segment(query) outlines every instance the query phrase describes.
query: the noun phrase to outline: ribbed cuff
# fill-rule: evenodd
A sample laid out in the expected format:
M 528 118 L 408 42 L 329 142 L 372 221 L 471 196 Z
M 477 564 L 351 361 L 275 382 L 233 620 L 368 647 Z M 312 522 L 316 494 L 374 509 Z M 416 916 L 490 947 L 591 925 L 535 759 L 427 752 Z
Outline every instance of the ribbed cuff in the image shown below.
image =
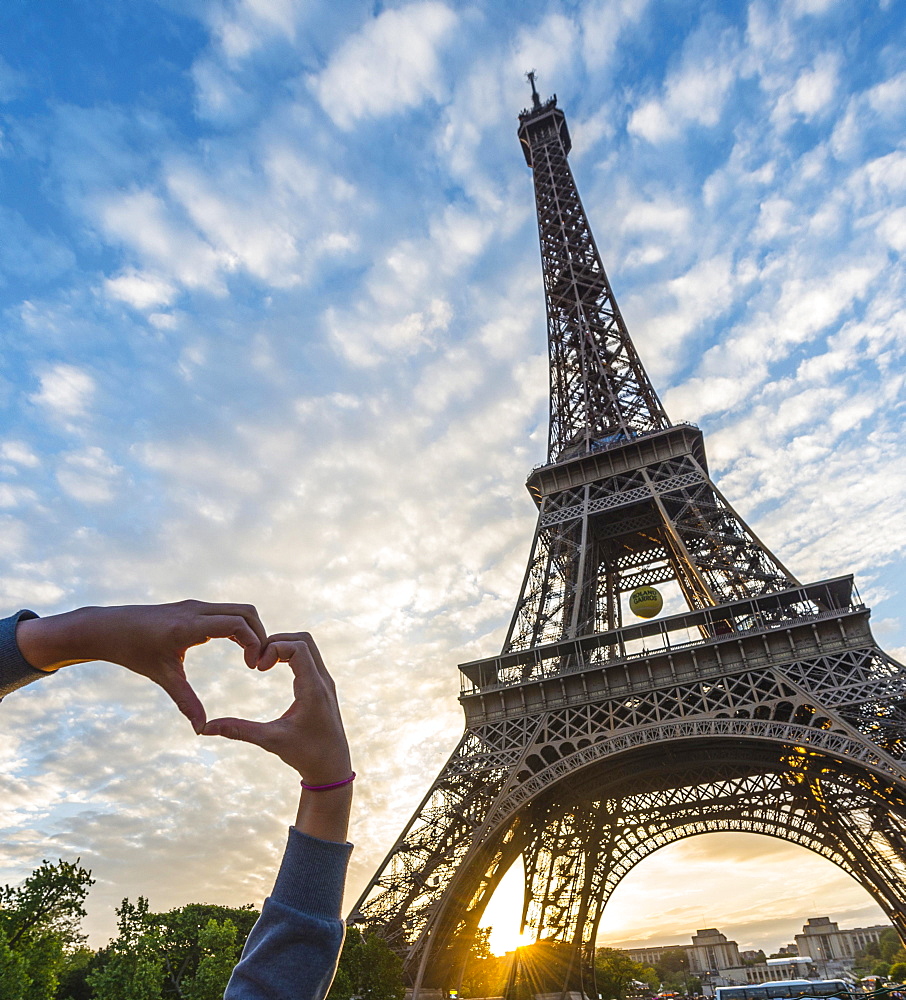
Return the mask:
M 291 826 L 286 850 L 275 883 L 271 898 L 295 909 L 303 909 L 314 916 L 328 918 L 340 918 L 347 866 L 352 850 L 352 844 L 326 841 L 304 834 Z
M 32 667 L 22 655 L 16 641 L 16 627 L 19 621 L 39 617 L 31 610 L 21 610 L 15 614 L 0 620 L 0 697 L 20 687 L 46 676 L 47 673 Z

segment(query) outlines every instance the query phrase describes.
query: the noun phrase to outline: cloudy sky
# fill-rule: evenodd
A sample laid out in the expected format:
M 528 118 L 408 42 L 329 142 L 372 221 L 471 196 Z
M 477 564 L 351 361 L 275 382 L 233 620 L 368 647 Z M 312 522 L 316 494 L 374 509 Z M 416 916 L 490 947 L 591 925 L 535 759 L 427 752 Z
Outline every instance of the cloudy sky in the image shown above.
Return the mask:
M 84 604 L 201 599 L 255 602 L 269 631 L 311 628 L 338 678 L 360 775 L 349 902 L 359 893 L 454 745 L 462 728 L 457 663 L 498 651 L 521 579 L 535 518 L 523 479 L 545 457 L 547 409 L 544 310 L 530 176 L 516 141 L 516 115 L 530 100 L 523 72 L 535 68 L 543 96 L 556 90 L 575 139 L 571 161 L 619 302 L 671 418 L 701 424 L 718 484 L 801 580 L 854 572 L 881 644 L 902 657 L 906 643 L 906 445 L 902 434 L 906 221 L 906 16 L 897 0 L 510 0 L 375 2 L 356 0 L 6 0 L 0 12 L 0 409 L 0 606 L 49 613 Z M 80 857 L 97 875 L 86 926 L 100 945 L 114 927 L 114 903 L 143 892 L 157 910 L 196 900 L 258 903 L 267 892 L 298 787 L 282 766 L 248 746 L 197 739 L 159 690 L 115 666 L 76 666 L 3 702 L 0 748 L 0 881 L 17 881 L 44 857 Z M 662 850 L 631 873 L 615 895 L 603 932 L 608 942 L 685 940 L 697 927 L 718 926 L 744 946 L 778 947 L 811 915 L 826 914 L 850 927 L 882 919 L 867 894 L 823 860 L 764 837 L 711 835 Z M 190 653 L 189 672 L 211 715 L 273 716 L 286 702 L 285 677 L 250 675 L 229 643 Z

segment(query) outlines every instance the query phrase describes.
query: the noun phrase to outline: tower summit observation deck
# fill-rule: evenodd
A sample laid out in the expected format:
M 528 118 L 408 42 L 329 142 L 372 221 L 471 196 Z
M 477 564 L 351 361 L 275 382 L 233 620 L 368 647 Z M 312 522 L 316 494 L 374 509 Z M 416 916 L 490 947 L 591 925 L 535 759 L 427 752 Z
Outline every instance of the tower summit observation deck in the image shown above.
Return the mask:
M 658 848 L 688 836 L 721 830 L 774 835 L 820 853 L 859 881 L 906 936 L 906 670 L 878 648 L 850 576 L 803 584 L 763 544 L 710 478 L 702 433 L 690 424 L 671 424 L 635 350 L 603 267 L 568 161 L 571 143 L 565 116 L 554 97 L 542 103 L 531 75 L 533 105 L 519 116 L 518 139 L 533 175 L 546 303 L 550 372 L 550 429 L 547 461 L 527 478 L 539 515 L 522 586 L 500 654 L 461 665 L 464 735 L 358 902 L 350 918 L 385 937 L 400 954 L 415 995 L 427 988 L 456 988 L 483 911 L 503 875 L 520 855 L 526 867 L 522 926 L 547 948 L 545 967 L 526 970 L 533 993 L 576 989 L 594 996 L 593 951 L 602 910 L 624 875 Z M 641 623 L 624 623 L 626 596 L 642 585 L 672 587 L 683 610 Z

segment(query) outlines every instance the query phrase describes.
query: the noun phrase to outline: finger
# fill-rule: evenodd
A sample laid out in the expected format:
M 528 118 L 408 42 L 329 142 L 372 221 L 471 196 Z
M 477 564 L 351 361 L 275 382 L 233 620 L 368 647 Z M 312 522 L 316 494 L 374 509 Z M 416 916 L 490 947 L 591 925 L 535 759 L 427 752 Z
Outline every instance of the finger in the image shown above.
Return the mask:
M 206 713 L 202 703 L 185 677 L 173 672 L 169 672 L 154 678 L 174 702 L 181 713 L 188 718 L 197 734 L 201 732 L 205 724 L 206 718 Z
M 230 739 L 242 741 L 267 748 L 265 744 L 267 740 L 267 724 L 236 718 L 226 717 L 209 721 L 203 727 L 200 734 L 204 736 L 219 736 Z
M 297 632 L 295 633 L 280 633 L 269 636 L 267 640 L 269 644 L 282 641 L 299 642 L 303 642 L 307 647 L 314 663 L 322 675 L 329 675 L 320 652 L 314 639 L 309 632 Z
M 261 647 L 267 643 L 267 633 L 261 621 L 256 608 L 252 605 L 221 603 L 203 603 L 199 613 L 206 616 L 216 616 L 239 617 L 243 619 L 251 630 L 256 636 Z
M 280 640 L 269 643 L 258 669 L 268 669 L 277 662 L 285 662 L 289 664 L 295 678 L 310 683 L 316 680 L 320 680 L 321 676 L 308 645 L 300 639 L 292 640 Z
M 287 633 L 269 637 L 268 644 L 262 652 L 257 665 L 260 671 L 271 669 L 277 662 L 289 662 L 295 653 L 306 646 L 301 633 Z
M 199 638 L 197 644 L 212 638 L 230 638 L 243 647 L 245 661 L 249 667 L 255 667 L 261 652 L 261 640 L 244 617 L 237 615 L 202 615 L 197 622 Z

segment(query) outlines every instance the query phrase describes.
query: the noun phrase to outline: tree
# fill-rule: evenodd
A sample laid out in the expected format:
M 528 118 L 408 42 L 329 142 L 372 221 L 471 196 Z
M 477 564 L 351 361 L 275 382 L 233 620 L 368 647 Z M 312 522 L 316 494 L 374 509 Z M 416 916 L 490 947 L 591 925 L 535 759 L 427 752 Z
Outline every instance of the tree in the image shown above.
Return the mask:
M 53 1000 L 57 993 L 59 974 L 65 963 L 65 950 L 81 943 L 80 922 L 85 913 L 83 904 L 89 888 L 93 883 L 90 871 L 81 867 L 78 859 L 73 864 L 60 859 L 56 864 L 45 860 L 18 886 L 0 886 L 0 981 L 5 986 L 0 996 L 20 997 L 24 1000 Z
M 222 1000 L 225 989 L 236 960 L 237 927 L 228 917 L 219 923 L 216 919 L 210 918 L 199 935 L 198 940 L 201 957 L 194 975 L 186 983 L 183 990 L 184 1000 Z
M 459 995 L 464 998 L 498 996 L 503 994 L 508 975 L 508 962 L 502 958 L 491 954 L 490 943 L 491 927 L 478 928 L 468 953 L 463 968 L 462 980 L 459 986 Z
M 889 975 L 894 982 L 902 984 L 902 983 L 906 982 L 906 961 L 898 961 L 890 966 Z
M 19 952 L 12 949 L 9 945 L 4 934 L 0 930 L 0 996 L 7 1000 L 25 1000 L 26 991 L 31 984 L 31 979 L 28 975 L 24 958 Z
M 206 969 L 205 975 L 214 976 L 213 969 L 232 968 L 238 961 L 247 937 L 258 917 L 258 911 L 249 905 L 237 908 L 208 904 L 190 904 L 159 914 L 153 914 L 152 919 L 157 930 L 159 953 L 163 962 L 166 980 L 162 996 L 166 998 L 182 998 L 184 985 L 194 980 L 203 961 Z M 211 921 L 218 925 L 219 931 L 207 930 Z M 227 924 L 233 927 L 234 933 L 230 932 Z
M 0 886 L 0 926 L 4 930 L 9 946 L 14 949 L 27 939 L 36 939 L 52 933 L 65 945 L 78 944 L 84 939 L 79 930 L 80 921 L 85 915 L 83 904 L 89 888 L 94 884 L 90 871 L 79 866 L 79 858 L 73 864 L 60 859 L 55 865 L 46 860 L 18 887 Z
M 898 961 L 906 961 L 906 952 L 896 930 L 892 926 L 882 931 L 878 940 L 878 956 L 884 961 L 891 963 Z
M 209 996 L 220 1000 L 227 981 L 258 914 L 251 906 L 236 908 L 205 904 L 191 904 L 163 913 L 151 913 L 143 896 L 134 905 L 126 898 L 118 909 L 118 936 L 99 956 L 99 968 L 87 976 L 98 1000 L 118 1000 L 121 994 L 127 1000 L 206 1000 Z
M 163 962 L 147 898 L 141 896 L 134 905 L 126 897 L 116 911 L 118 918 L 118 937 L 102 952 L 102 965 L 87 977 L 96 1000 L 160 1000 L 163 980 Z
M 688 980 L 688 958 L 684 948 L 678 946 L 667 949 L 656 963 L 654 967 L 660 981 L 666 989 L 686 992 Z
M 597 948 L 595 955 L 595 974 L 598 993 L 607 1000 L 622 1000 L 633 980 L 649 982 L 654 978 L 654 971 L 632 960 L 628 953 L 622 950 L 607 947 Z
M 406 992 L 402 974 L 402 961 L 390 948 L 385 940 L 373 934 L 362 935 L 358 928 L 350 928 L 347 932 L 336 975 L 326 1000 L 350 1000 L 354 997 L 364 1000 L 401 1000 Z
M 57 991 L 56 1000 L 92 1000 L 92 992 L 87 980 L 97 956 L 95 952 L 83 945 L 67 952 L 64 956 L 63 964 L 58 975 L 59 981 Z

